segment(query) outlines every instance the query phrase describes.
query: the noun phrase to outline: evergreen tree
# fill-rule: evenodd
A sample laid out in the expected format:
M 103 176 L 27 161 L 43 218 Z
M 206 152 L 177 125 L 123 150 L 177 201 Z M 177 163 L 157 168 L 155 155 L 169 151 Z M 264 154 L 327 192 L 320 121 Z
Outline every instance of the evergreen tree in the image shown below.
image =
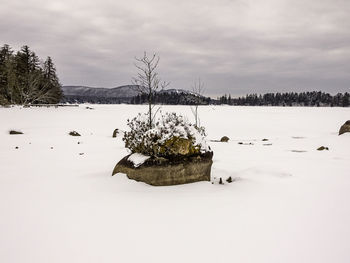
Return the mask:
M 11 90 L 9 90 L 9 87 L 11 72 L 9 72 L 14 70 L 11 66 L 12 54 L 13 53 L 9 45 L 4 45 L 0 50 L 0 104 L 5 105 L 3 104 L 7 104 L 11 102 Z
M 349 107 L 350 103 L 350 95 L 349 93 L 345 93 L 342 100 L 342 106 L 345 107 Z
M 45 96 L 48 103 L 58 103 L 60 100 L 62 96 L 62 92 L 60 83 L 56 74 L 56 69 L 52 61 L 51 57 L 48 57 L 44 63 L 43 74 L 44 72 L 44 81 L 46 84 Z
M 56 70 L 51 58 L 48 58 L 42 67 L 38 57 L 34 52 L 30 50 L 28 46 L 24 46 L 15 55 L 8 45 L 4 45 L 0 50 L 0 104 L 22 104 L 45 103 L 58 103 L 62 96 L 61 86 L 57 77 Z

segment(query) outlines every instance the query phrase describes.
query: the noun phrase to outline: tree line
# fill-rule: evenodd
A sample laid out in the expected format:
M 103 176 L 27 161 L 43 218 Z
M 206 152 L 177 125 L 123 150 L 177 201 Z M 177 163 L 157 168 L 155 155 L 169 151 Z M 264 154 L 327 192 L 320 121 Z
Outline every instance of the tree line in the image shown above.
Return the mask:
M 183 92 L 158 92 L 153 95 L 153 103 L 155 104 L 174 105 L 206 105 L 210 104 L 211 98 L 202 96 L 199 96 L 191 93 Z M 144 93 L 142 93 L 132 98 L 130 102 L 132 104 L 142 104 L 146 103 L 148 99 L 148 95 Z
M 25 105 L 32 104 L 52 104 L 60 102 L 62 96 L 62 92 L 60 83 L 56 73 L 56 68 L 50 56 L 45 61 L 41 61 L 37 55 L 26 45 L 16 52 L 8 45 L 5 45 L 0 48 L 0 105 L 17 104 Z
M 248 106 L 299 106 L 330 107 L 346 107 L 350 106 L 350 93 L 331 95 L 328 93 L 312 91 L 314 92 L 307 92 L 297 93 L 293 92 L 289 93 L 267 93 L 262 95 L 250 94 L 242 97 L 234 98 L 229 95 L 224 95 L 214 99 L 207 97 L 184 92 L 160 92 L 153 94 L 153 104 L 174 105 L 225 105 Z M 120 98 L 91 96 L 77 96 L 71 95 L 65 96 L 61 102 L 74 103 L 112 104 L 146 104 L 148 100 L 148 94 L 140 94 L 133 97 Z
M 104 104 L 144 104 L 148 103 L 148 94 L 144 93 L 140 93 L 140 94 L 133 97 L 110 97 L 90 96 L 66 95 L 62 98 L 61 102 L 66 103 L 81 103 Z M 211 100 L 209 97 L 197 96 L 193 94 L 181 92 L 159 92 L 153 94 L 152 99 L 153 104 L 174 105 L 208 105 Z
M 242 97 L 234 98 L 229 95 L 225 95 L 221 96 L 216 99 L 213 99 L 209 97 L 194 95 L 196 94 L 181 92 L 173 92 L 155 93 L 153 100 L 155 104 L 189 105 L 220 105 L 225 104 L 225 105 L 248 106 L 314 106 L 318 107 L 323 106 L 336 107 L 346 107 L 350 106 L 350 93 L 339 93 L 335 95 L 319 91 L 314 91 L 312 92 L 304 92 L 298 93 L 294 92 L 284 93 L 267 93 L 262 95 L 252 94 L 248 94 Z M 130 102 L 132 104 L 143 104 L 147 102 L 147 95 L 141 94 L 132 98 Z
M 331 95 L 327 93 L 319 91 L 313 91 L 311 92 L 304 92 L 298 93 L 294 92 L 284 93 L 267 93 L 263 95 L 249 94 L 243 97 L 233 98 L 229 95 L 225 95 L 218 97 L 216 101 L 212 101 L 213 104 L 225 104 L 229 105 L 250 106 L 317 106 L 315 107 L 324 106 L 331 106 L 346 107 L 350 106 L 350 94 L 346 92 L 345 94 L 339 93 L 335 95 Z

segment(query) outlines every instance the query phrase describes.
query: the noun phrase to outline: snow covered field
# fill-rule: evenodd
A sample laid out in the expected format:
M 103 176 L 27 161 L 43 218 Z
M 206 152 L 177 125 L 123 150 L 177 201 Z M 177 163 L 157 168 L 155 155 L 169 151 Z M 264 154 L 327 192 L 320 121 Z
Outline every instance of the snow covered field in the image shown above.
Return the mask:
M 215 155 L 212 170 L 212 179 L 217 182 L 219 177 L 225 179 L 230 176 L 235 179 L 234 183 L 221 185 L 205 182 L 169 187 L 154 187 L 127 179 L 125 175 L 110 176 L 115 164 L 128 153 L 120 138 L 111 138 L 114 128 L 126 129 L 126 119 L 146 110 L 146 106 L 112 105 L 89 105 L 95 109 L 91 110 L 81 107 L 53 108 L 0 108 L 0 262 L 6 263 L 15 262 L 75 262 L 202 262 L 318 262 L 350 262 L 350 134 L 338 135 L 339 128 L 350 116 L 350 108 L 303 108 L 207 106 L 200 108 L 201 122 L 207 129 L 208 139 L 214 140 L 226 135 L 231 139 L 228 143 L 210 142 Z M 190 106 L 163 106 L 162 111 L 175 111 L 188 116 L 192 120 Z M 8 135 L 10 129 L 21 130 L 24 135 Z M 83 136 L 75 137 L 67 135 L 73 129 Z M 316 151 L 319 146 L 329 147 L 329 151 Z

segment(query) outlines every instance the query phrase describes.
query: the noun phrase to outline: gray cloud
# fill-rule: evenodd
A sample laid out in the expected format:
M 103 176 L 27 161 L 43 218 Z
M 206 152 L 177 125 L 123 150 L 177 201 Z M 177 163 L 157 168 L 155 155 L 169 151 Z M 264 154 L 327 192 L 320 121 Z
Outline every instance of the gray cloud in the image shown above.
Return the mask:
M 156 0 L 138 1 L 134 0 L 122 1 L 103 0 L 99 1 L 75 0 L 72 4 L 69 0 L 59 1 L 29 0 L 25 1 L 14 0 L 1 3 L 0 16 L 0 39 L 3 44 L 8 43 L 16 49 L 27 43 L 41 57 L 52 56 L 57 66 L 60 79 L 63 84 L 70 84 L 111 87 L 129 83 L 134 74 L 133 57 L 142 55 L 143 51 L 156 52 L 162 57 L 159 70 L 162 77 L 171 83 L 171 87 L 189 89 L 193 81 L 199 77 L 204 81 L 207 95 L 227 93 L 238 95 L 252 92 L 324 90 L 333 93 L 349 91 L 350 85 L 350 2 L 346 0 L 238 0 L 166 1 Z

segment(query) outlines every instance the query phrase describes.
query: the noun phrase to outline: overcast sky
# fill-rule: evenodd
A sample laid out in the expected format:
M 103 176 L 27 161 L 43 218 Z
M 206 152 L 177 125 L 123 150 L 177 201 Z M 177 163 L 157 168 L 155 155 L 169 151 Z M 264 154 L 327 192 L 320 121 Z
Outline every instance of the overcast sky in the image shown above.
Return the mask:
M 224 93 L 235 95 L 270 92 L 321 90 L 333 93 L 350 91 L 350 0 L 168 0 L 74 0 L 60 1 L 38 0 L 0 0 L 0 39 L 1 45 L 6 43 L 17 49 L 26 44 L 42 58 L 50 55 L 55 62 L 62 85 L 84 85 L 102 87 L 112 87 L 129 84 L 136 71 L 133 64 L 135 56 L 141 56 L 144 51 L 157 52 L 161 58 L 159 72 L 162 78 L 171 83 L 171 88 L 190 89 L 193 82 L 200 77 L 205 85 L 205 93 L 212 96 Z

